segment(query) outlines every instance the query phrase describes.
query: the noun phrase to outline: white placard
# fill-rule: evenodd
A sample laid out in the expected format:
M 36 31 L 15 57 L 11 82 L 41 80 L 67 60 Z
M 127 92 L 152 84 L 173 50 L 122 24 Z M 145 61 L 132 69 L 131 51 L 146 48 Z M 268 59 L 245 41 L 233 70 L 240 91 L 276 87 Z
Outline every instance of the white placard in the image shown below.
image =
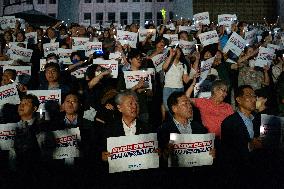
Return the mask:
M 178 34 L 163 34 L 163 38 L 164 37 L 170 41 L 170 45 L 176 45 L 178 42 Z
M 0 17 L 0 25 L 3 30 L 10 28 L 13 29 L 11 28 L 15 28 L 16 24 L 16 20 L 15 16 L 2 16 L 4 17 Z
M 187 55 L 191 53 L 191 52 L 195 47 L 196 42 L 192 41 L 190 41 L 180 40 L 179 42 L 179 46 L 182 50 L 185 56 L 186 55 Z
M 158 153 L 155 152 L 158 147 L 157 134 L 142 134 L 140 135 L 129 136 L 113 137 L 107 138 L 107 150 L 112 155 L 108 158 L 109 168 L 109 172 L 112 173 L 119 172 L 136 170 L 154 168 L 159 168 L 159 158 Z
M 202 45 L 205 46 L 216 43 L 220 42 L 219 41 L 219 37 L 216 30 L 212 31 L 211 31 L 199 34 L 198 36 Z
M 102 42 L 88 42 L 86 43 L 85 44 L 85 56 L 88 57 L 96 51 L 102 51 Z
M 235 32 L 231 35 L 231 36 L 223 49 L 223 52 L 226 53 L 230 50 L 235 54 L 235 55 L 240 56 L 240 55 L 244 49 L 246 45 L 246 41 L 239 35 Z
M 85 77 L 85 74 L 88 68 L 89 67 L 84 67 L 80 68 L 76 70 L 71 72 L 71 75 L 76 77 L 77 79 L 81 79 Z
M 30 62 L 32 54 L 33 54 L 33 50 L 20 47 L 12 45 L 10 48 L 10 58 L 14 60 L 18 60 L 19 59 L 25 62 Z
M 152 89 L 151 74 L 147 69 L 147 71 L 143 70 L 140 70 L 136 71 L 124 71 L 124 77 L 127 90 L 128 89 L 130 89 L 136 85 L 137 85 L 140 80 L 141 79 L 143 78 L 144 79 L 144 83 L 146 83 L 148 84 L 148 88 L 146 89 Z
M 111 69 L 111 74 L 110 74 L 113 78 L 117 78 L 118 74 L 118 61 L 111 59 L 113 60 L 108 60 L 94 59 L 93 62 L 93 64 L 97 64 L 104 68 L 109 69 Z
M 12 65 L 14 62 L 14 60 L 11 60 L 7 61 L 0 61 L 0 66 Z
M 37 44 L 37 32 L 30 32 L 25 34 L 26 37 L 26 41 L 29 43 L 33 44 Z
M 110 59 L 121 59 L 122 58 L 121 53 L 117 51 L 118 52 L 112 53 L 110 53 L 109 58 Z
M 273 49 L 275 51 L 281 50 L 281 47 L 278 45 L 271 44 L 267 44 L 267 48 Z
M 44 70 L 46 63 L 47 65 L 46 59 L 40 59 L 40 71 L 44 71 L 45 69 Z
M 71 49 L 58 48 L 59 62 L 61 64 L 72 64 L 70 57 L 72 52 L 74 51 Z
M 192 27 L 190 26 L 179 26 L 179 32 L 184 31 L 188 32 L 188 35 L 192 29 Z
M 48 101 L 55 101 L 61 104 L 61 92 L 60 88 L 59 90 L 29 90 L 28 89 L 27 94 L 31 94 L 36 95 L 40 103 L 39 107 L 37 111 L 38 112 L 45 112 L 45 103 Z
M 237 18 L 236 14 L 221 14 L 223 15 L 218 15 L 218 24 L 221 25 L 228 27 L 231 27 L 231 25 L 233 22 L 233 21 L 237 20 Z
M 12 66 L 6 65 L 8 66 L 3 66 L 3 72 L 7 69 L 11 69 L 16 70 L 16 72 L 18 76 L 21 75 L 31 75 L 31 66 Z
M 167 58 L 168 50 L 169 49 L 164 49 L 164 52 L 161 54 L 155 55 L 157 56 L 152 57 L 152 60 L 156 70 L 156 72 L 160 72 L 162 70 L 162 66 Z
M 208 152 L 214 148 L 214 143 L 215 135 L 211 133 L 207 134 L 181 134 L 171 133 L 170 138 L 175 140 L 171 140 L 173 143 L 173 151 L 170 157 L 169 163 L 169 167 L 190 167 L 206 165 L 212 165 L 213 163 L 213 157 Z
M 0 124 L 0 149 L 3 150 L 13 150 L 14 146 L 14 142 L 16 131 L 17 123 L 8 123 L 6 124 Z
M 260 47 L 259 50 L 259 52 L 255 62 L 255 66 L 262 67 L 264 67 L 266 65 L 270 67 L 271 64 L 275 55 L 275 53 L 274 49 L 262 47 Z
M 209 12 L 203 12 L 201 13 L 195 14 L 193 17 L 196 24 L 209 25 L 210 23 Z
M 24 45 L 25 46 L 21 48 L 27 48 L 27 42 L 26 41 L 24 42 L 9 42 L 9 48 L 12 46 L 19 46 L 20 48 L 20 45 Z
M 199 91 L 203 91 L 201 90 L 202 84 L 207 77 L 209 73 L 215 58 L 216 57 L 211 57 L 213 58 L 208 59 L 205 61 L 201 61 L 200 71 L 200 75 L 198 83 L 197 82 L 194 88 L 194 97 L 197 97 L 199 95 Z
M 58 54 L 59 42 L 54 42 L 56 43 L 47 43 L 43 44 L 44 56 L 45 57 L 47 57 L 47 55 L 53 53 Z
M 121 45 L 129 44 L 131 48 L 136 48 L 138 33 L 131 32 L 119 30 L 117 30 L 117 39 L 115 39 L 121 43 Z
M 146 38 L 148 34 L 152 34 L 152 36 L 151 40 L 154 41 L 155 41 L 156 33 L 156 29 L 144 29 L 140 28 L 139 31 L 139 42 L 144 41 Z
M 245 32 L 245 38 L 244 39 L 246 40 L 246 44 L 253 45 L 254 42 L 256 38 L 257 30 L 256 29 L 249 31 Z
M 85 50 L 85 45 L 88 41 L 89 43 L 89 38 L 81 37 L 72 37 L 72 50 L 76 51 L 79 50 Z
M 73 128 L 69 129 L 53 131 L 52 132 L 53 137 L 51 138 L 46 137 L 45 139 L 44 133 L 40 133 L 37 137 L 38 142 L 42 150 L 52 150 L 53 154 L 52 155 L 53 159 L 62 159 L 66 158 L 67 159 L 69 158 L 80 157 L 79 144 L 77 143 L 79 143 L 81 139 L 80 132 L 79 128 Z M 56 144 L 54 145 L 49 145 L 51 144 Z M 49 149 L 50 148 L 55 148 L 53 149 Z
M 20 103 L 20 99 L 19 97 L 17 88 L 15 84 L 11 84 L 7 85 L 0 87 L 0 109 L 2 109 L 2 106 L 7 103 L 12 104 L 18 104 Z

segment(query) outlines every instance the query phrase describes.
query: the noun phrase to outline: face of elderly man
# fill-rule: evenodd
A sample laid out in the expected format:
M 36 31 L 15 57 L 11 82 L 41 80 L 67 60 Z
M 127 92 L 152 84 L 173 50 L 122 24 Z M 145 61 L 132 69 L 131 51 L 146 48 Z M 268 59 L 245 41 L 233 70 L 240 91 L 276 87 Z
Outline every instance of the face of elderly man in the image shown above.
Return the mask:
M 121 112 L 123 117 L 126 117 L 134 119 L 138 116 L 138 105 L 137 101 L 134 96 L 129 95 L 127 96 L 123 96 L 121 99 L 121 103 L 117 106 L 119 111 Z
M 192 106 L 190 103 L 189 99 L 184 95 L 182 96 L 177 99 L 178 103 L 172 107 L 173 113 L 174 111 L 174 116 L 177 116 L 184 119 L 191 119 L 193 117 L 193 113 Z

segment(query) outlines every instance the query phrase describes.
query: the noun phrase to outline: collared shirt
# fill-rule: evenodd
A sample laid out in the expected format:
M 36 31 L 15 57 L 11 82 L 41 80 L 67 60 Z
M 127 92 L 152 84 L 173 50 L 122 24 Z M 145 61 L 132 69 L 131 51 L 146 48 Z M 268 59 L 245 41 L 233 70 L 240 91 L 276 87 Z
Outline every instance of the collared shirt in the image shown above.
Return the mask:
M 72 121 L 70 120 L 65 116 L 64 120 L 65 124 L 69 125 L 73 125 L 73 126 L 77 125 L 78 122 L 77 117 Z
M 126 136 L 130 136 L 135 135 L 136 131 L 136 119 L 129 125 L 131 126 L 127 126 L 127 125 L 122 118 L 123 128 Z
M 188 123 L 185 125 L 184 125 L 180 123 L 176 120 L 173 118 L 173 120 L 177 128 L 180 132 L 182 134 L 192 134 L 191 124 L 191 120 L 188 120 Z
M 35 119 L 34 117 L 33 119 L 24 121 L 22 120 L 21 120 L 17 123 L 19 128 L 26 128 L 28 126 L 32 125 L 34 123 Z
M 253 123 L 252 121 L 254 118 L 255 117 L 251 115 L 250 117 L 245 116 L 243 113 L 238 110 L 237 112 L 238 112 L 244 122 L 249 134 L 251 139 L 254 137 Z

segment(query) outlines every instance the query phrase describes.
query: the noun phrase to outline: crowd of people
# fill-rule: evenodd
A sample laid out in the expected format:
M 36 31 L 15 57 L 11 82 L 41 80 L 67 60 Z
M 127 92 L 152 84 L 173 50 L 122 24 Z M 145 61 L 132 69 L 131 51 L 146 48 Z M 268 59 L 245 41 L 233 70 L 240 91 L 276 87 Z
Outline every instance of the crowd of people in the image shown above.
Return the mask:
M 2 105 L 0 121 L 2 125 L 9 123 L 17 123 L 14 144 L 14 158 L 5 150 L 0 149 L 0 186 L 11 188 L 16 187 L 33 188 L 56 187 L 105 188 L 122 188 L 133 187 L 138 188 L 153 187 L 164 188 L 171 187 L 184 188 L 188 187 L 197 188 L 249 188 L 257 187 L 264 188 L 282 188 L 284 184 L 281 178 L 284 173 L 283 151 L 277 143 L 272 147 L 265 147 L 260 136 L 261 114 L 284 116 L 284 33 L 278 25 L 256 25 L 242 21 L 233 21 L 229 28 L 218 24 L 203 25 L 199 28 L 193 28 L 189 31 L 180 30 L 181 26 L 195 26 L 191 20 L 173 20 L 158 26 L 150 22 L 143 28 L 156 30 L 156 34 L 148 33 L 144 41 L 138 41 L 135 48 L 127 44 L 122 44 L 116 40 L 118 30 L 138 33 L 142 26 L 134 24 L 119 27 L 114 23 L 105 28 L 86 27 L 75 23 L 68 25 L 59 22 L 45 29 L 27 23 L 23 29 L 18 21 L 14 28 L 1 29 L 0 63 L 12 60 L 12 66 L 31 66 L 31 75 L 19 75 L 15 69 L 1 70 L 1 87 L 11 84 L 16 84 L 21 104 L 7 103 Z M 107 151 L 107 137 L 130 136 L 149 133 L 157 133 L 159 145 L 160 168 L 119 173 L 109 174 L 107 160 L 111 153 Z M 188 168 L 168 168 L 168 157 L 171 150 L 170 133 L 187 134 L 215 133 L 215 148 L 209 152 L 214 159 L 214 165 Z M 61 130 L 79 127 L 81 139 L 79 144 L 80 157 L 55 160 L 38 141 L 38 136 L 43 133 L 47 136 L 54 131 Z M 70 57 L 71 64 L 62 63 L 57 53 L 44 54 L 43 44 L 59 42 L 59 48 L 72 49 L 72 40 L 77 37 L 87 38 L 91 42 L 102 42 L 102 49 L 86 57 L 84 50 L 73 51 Z M 240 56 L 223 53 L 223 48 L 234 31 L 244 38 L 245 33 L 254 29 L 257 31 L 252 43 L 244 48 Z M 61 89 L 61 105 L 56 101 L 46 101 L 44 117 L 38 110 L 40 103 L 38 97 L 27 92 L 31 90 L 56 90 Z M 201 63 L 213 57 L 214 61 L 205 82 L 211 95 L 205 97 L 195 96 L 196 85 L 200 82 Z M 271 65 L 256 67 L 255 63 L 260 47 L 266 47 L 270 44 L 276 45 L 280 48 L 276 50 Z M 150 82 L 142 78 L 132 87 L 128 87 L 124 75 L 126 71 L 150 70 L 154 70 Z M 11 42 L 16 42 L 17 46 L 33 50 L 30 62 L 11 58 Z M 98 64 L 92 64 L 97 60 L 110 60 L 110 54 L 117 54 L 118 68 L 118 78 L 111 77 L 112 71 Z M 217 31 L 220 42 L 204 46 L 200 44 L 199 34 L 213 30 Z M 178 39 L 195 43 L 189 53 L 185 53 L 180 45 L 174 45 L 170 39 L 166 38 L 164 34 L 178 34 Z M 157 71 L 152 59 L 159 54 L 164 54 L 168 48 L 168 53 L 162 64 L 162 69 Z M 37 41 L 33 42 L 26 40 L 26 33 L 37 32 Z M 72 73 L 81 68 L 86 68 L 82 78 L 76 78 Z M 95 109 L 95 116 L 87 119 L 83 113 L 91 109 Z M 40 66 L 40 59 L 45 59 L 46 63 L 43 70 Z M 155 40 L 151 40 L 154 34 Z

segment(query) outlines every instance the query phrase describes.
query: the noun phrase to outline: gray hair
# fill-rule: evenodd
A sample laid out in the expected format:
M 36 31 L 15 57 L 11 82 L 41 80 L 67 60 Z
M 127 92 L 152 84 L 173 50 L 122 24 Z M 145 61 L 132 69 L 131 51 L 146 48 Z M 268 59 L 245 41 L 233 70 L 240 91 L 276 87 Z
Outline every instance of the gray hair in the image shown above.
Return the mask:
M 219 89 L 224 86 L 228 89 L 228 83 L 224 80 L 217 80 L 212 83 L 211 92 L 212 96 L 213 95 L 215 90 L 218 89 Z
M 138 98 L 136 94 L 136 93 L 130 90 L 126 90 L 124 91 L 123 91 L 117 94 L 115 98 L 115 102 L 118 106 L 119 105 L 122 103 L 122 98 L 126 96 L 133 96 L 138 103 Z

